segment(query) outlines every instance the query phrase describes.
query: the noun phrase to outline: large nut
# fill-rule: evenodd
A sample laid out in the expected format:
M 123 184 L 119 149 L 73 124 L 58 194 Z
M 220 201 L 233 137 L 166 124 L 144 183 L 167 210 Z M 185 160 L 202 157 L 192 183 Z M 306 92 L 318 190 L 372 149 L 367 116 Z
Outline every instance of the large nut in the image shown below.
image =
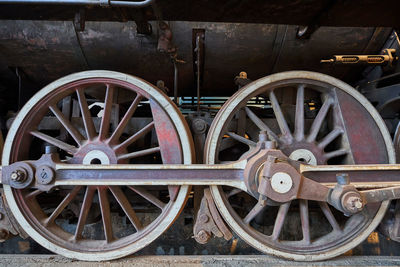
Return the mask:
M 26 162 L 20 161 L 22 162 L 17 162 L 12 164 L 8 166 L 3 166 L 3 179 L 4 177 L 3 183 L 8 184 L 13 188 L 18 189 L 23 189 L 28 187 L 32 182 L 34 178 L 34 172 L 32 166 Z
M 342 196 L 342 206 L 346 212 L 353 214 L 359 212 L 363 209 L 363 202 L 361 196 L 356 192 L 351 191 L 346 193 Z
M 208 232 L 204 230 L 201 230 L 197 233 L 196 238 L 196 239 L 199 243 L 204 244 L 208 242 L 211 237 L 211 236 Z
M 26 171 L 25 173 L 22 169 L 18 169 L 14 171 L 10 174 L 10 179 L 15 182 L 22 183 L 26 180 Z

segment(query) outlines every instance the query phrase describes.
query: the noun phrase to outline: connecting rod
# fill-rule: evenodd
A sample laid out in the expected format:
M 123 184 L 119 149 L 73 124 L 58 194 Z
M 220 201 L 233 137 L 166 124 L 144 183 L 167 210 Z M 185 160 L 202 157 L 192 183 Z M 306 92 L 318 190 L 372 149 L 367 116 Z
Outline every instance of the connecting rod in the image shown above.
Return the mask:
M 400 164 L 384 165 L 353 165 L 317 166 L 305 165 L 289 159 L 279 150 L 275 149 L 270 141 L 258 142 L 256 148 L 244 159 L 230 163 L 210 165 L 196 164 L 191 165 L 171 164 L 159 164 L 143 165 L 125 164 L 103 165 L 68 164 L 59 160 L 58 154 L 54 153 L 44 154 L 38 161 L 23 161 L 14 163 L 8 166 L 3 166 L 1 172 L 1 183 L 17 189 L 34 188 L 44 191 L 48 191 L 55 187 L 73 185 L 99 186 L 128 185 L 220 185 L 235 187 L 247 192 L 259 200 L 261 205 L 266 205 L 266 198 L 281 203 L 297 199 L 311 200 L 327 202 L 346 214 L 353 214 L 361 211 L 367 203 L 376 202 L 400 198 Z M 363 191 L 359 189 L 370 189 Z

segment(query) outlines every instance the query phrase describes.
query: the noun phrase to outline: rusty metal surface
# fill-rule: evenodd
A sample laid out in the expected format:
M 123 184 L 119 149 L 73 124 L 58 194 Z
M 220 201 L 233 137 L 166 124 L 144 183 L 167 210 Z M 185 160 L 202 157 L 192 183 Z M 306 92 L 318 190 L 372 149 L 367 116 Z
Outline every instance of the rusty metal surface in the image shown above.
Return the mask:
M 298 91 L 292 109 L 296 114 L 288 120 L 282 110 L 289 102 L 279 103 L 280 96 L 270 90 L 269 98 L 280 132 L 279 137 L 247 107 L 241 112 L 250 114 L 254 123 L 263 130 L 257 143 L 243 136 L 246 132 L 239 129 L 245 125 L 240 120 L 246 117 L 237 116 L 237 129 L 225 127 L 233 132 L 228 132 L 227 136 L 248 146 L 250 151 L 241 156 L 239 161 L 222 165 L 114 165 L 128 159 L 159 152 L 164 162 L 181 161 L 183 151 L 177 132 L 185 130 L 185 127 L 175 127 L 174 122 L 164 110 L 167 105 L 161 105 L 150 98 L 149 107 L 153 116 L 158 147 L 151 146 L 150 150 L 127 152 L 126 148 L 138 137 L 128 137 L 120 144 L 114 141 L 119 139 L 141 99 L 148 92 L 136 88 L 136 95 L 119 123 L 113 123 L 114 88 L 110 79 L 93 79 L 88 81 L 68 84 L 54 100 L 48 95 L 41 103 L 45 108 L 37 108 L 36 116 L 44 116 L 50 110 L 67 132 L 55 137 L 50 137 L 37 129 L 40 120 L 31 115 L 30 127 L 24 125 L 31 135 L 50 143 L 71 155 L 65 162 L 71 162 L 76 164 L 55 163 L 57 159 L 45 156 L 33 164 L 37 172 L 20 162 L 3 168 L 3 183 L 18 189 L 24 188 L 31 183 L 27 177 L 33 178 L 33 172 L 36 177 L 35 188 L 40 190 L 28 192 L 15 189 L 17 200 L 26 204 L 29 216 L 41 222 L 45 217 L 35 203 L 26 203 L 44 191 L 52 193 L 49 186 L 55 180 L 56 185 L 75 185 L 74 189 L 67 194 L 61 203 L 44 223 L 52 231 L 52 222 L 81 189 L 81 185 L 88 185 L 85 191 L 74 237 L 75 241 L 90 247 L 93 242 L 83 238 L 83 231 L 95 196 L 97 193 L 104 234 L 104 241 L 111 244 L 115 239 L 111 227 L 112 219 L 107 192 L 110 191 L 124 211 L 139 235 L 144 227 L 140 222 L 121 189 L 117 185 L 171 185 L 208 184 L 231 185 L 247 190 L 235 183 L 242 180 L 247 158 L 258 157 L 251 149 L 255 147 L 255 151 L 266 150 L 266 155 L 274 147 L 267 141 L 267 135 L 272 136 L 282 148 L 289 149 L 289 143 L 298 142 L 291 154 L 306 147 L 311 154 L 326 163 L 331 157 L 348 156 L 345 162 L 360 163 L 374 161 L 368 150 L 358 150 L 359 145 L 366 142 L 352 127 L 354 116 L 363 122 L 370 122 L 370 127 L 380 122 L 362 109 L 363 98 L 345 98 L 341 95 L 350 94 L 349 91 L 328 88 L 322 81 L 310 81 L 306 79 L 296 78 L 288 84 Z M 279 206 L 271 234 L 259 236 L 254 232 L 250 232 L 254 237 L 279 248 L 285 248 L 300 253 L 308 253 L 307 249 L 316 249 L 322 246 L 340 246 L 340 241 L 328 234 L 316 242 L 312 242 L 309 214 L 309 200 L 318 201 L 335 234 L 345 236 L 366 227 L 365 234 L 376 226 L 376 222 L 369 224 L 372 219 L 371 214 L 378 212 L 380 216 L 385 206 L 378 210 L 379 205 L 370 205 L 365 210 L 357 207 L 356 196 L 348 196 L 349 192 L 340 191 L 338 197 L 341 207 L 349 211 L 352 205 L 358 209 L 355 216 L 351 217 L 351 227 L 344 225 L 338 225 L 325 201 L 329 192 L 327 187 L 301 176 L 296 170 L 297 165 L 291 166 L 291 161 L 284 157 L 274 159 L 272 166 L 264 165 L 257 191 L 262 194 L 257 203 L 242 220 L 241 224 L 248 226 L 257 215 L 263 212 L 270 200 L 275 202 L 272 206 Z M 88 106 L 82 105 L 84 94 L 79 94 L 79 90 L 87 84 L 92 85 L 98 83 L 105 85 L 104 113 L 101 117 L 98 136 L 94 138 L 96 128 L 89 116 L 84 110 Z M 82 134 L 56 105 L 61 98 L 77 90 L 84 128 Z M 309 136 L 305 136 L 304 89 L 307 85 L 309 89 L 324 93 L 331 97 L 322 97 L 321 105 L 310 128 Z M 296 204 L 293 199 L 302 199 L 298 204 L 300 215 L 302 238 L 281 243 L 281 233 L 289 210 Z M 397 165 L 344 166 L 356 179 L 365 179 L 364 172 L 388 170 L 393 174 L 399 170 Z M 388 189 L 377 191 L 369 191 L 362 195 L 366 203 L 385 200 L 398 196 L 386 194 Z M 166 204 L 142 189 L 128 187 L 164 211 Z M 284 192 L 272 185 L 276 174 L 288 176 L 290 183 L 290 189 Z M 345 134 L 338 144 L 344 149 L 325 151 L 325 145 L 330 144 L 337 136 L 338 128 L 339 134 Z M 320 128 L 331 105 L 333 117 L 330 125 L 333 129 Z M 385 143 L 384 132 L 377 130 L 371 139 L 380 141 L 382 147 Z M 98 153 L 88 160 L 89 164 L 97 164 L 91 161 L 96 160 L 105 165 L 80 165 L 92 151 Z M 316 142 L 320 129 L 324 130 L 322 138 L 318 139 L 320 154 L 308 146 Z M 207 204 L 210 208 L 208 212 L 221 223 L 220 218 L 214 214 L 216 210 L 207 198 Z M 381 161 L 385 162 L 392 158 L 389 151 L 379 156 Z M 13 160 L 22 159 L 27 147 L 14 156 Z M 304 151 L 300 151 L 301 157 L 293 159 L 313 163 L 304 156 Z M 177 195 L 169 191 L 170 202 L 174 202 Z M 258 172 L 263 162 L 254 161 L 259 165 L 253 166 Z M 323 173 L 324 169 L 316 166 L 314 172 Z M 197 234 L 203 241 L 207 240 L 203 236 L 200 229 Z M 103 148 L 114 150 L 115 155 L 107 153 Z M 341 165 L 332 167 L 328 171 L 340 169 Z M 118 86 L 127 87 L 127 83 L 119 82 Z M 300 165 L 300 171 L 306 173 L 304 165 Z M 75 243 L 66 248 L 74 248 L 80 244 Z M 216 236 L 221 236 L 223 231 L 216 232 Z M 378 192 L 378 196 L 373 196 L 373 192 Z M 253 179 L 260 178 L 258 173 Z M 54 166 L 54 178 L 53 170 L 48 166 Z M 64 140 L 69 133 L 69 140 Z M 313 173 L 310 166 L 308 172 Z M 112 132 L 108 138 L 110 128 Z M 310 257 L 305 260 L 314 260 Z
M 0 242 L 3 242 L 9 239 L 19 235 L 20 233 L 25 236 L 26 236 L 19 226 L 16 222 L 14 217 L 13 217 L 11 212 L 8 207 L 4 198 L 3 190 L 1 190 L 0 193 Z
M 26 145 L 25 149 L 12 148 L 18 155 L 10 156 L 9 160 L 18 160 L 18 157 L 30 157 L 28 150 L 39 152 L 46 146 L 35 147 L 33 137 L 55 147 L 46 149 L 50 154 L 58 150 L 63 150 L 61 158 L 64 162 L 79 164 L 111 164 L 124 163 L 143 157 L 140 164 L 146 164 L 146 156 L 160 153 L 158 157 L 147 157 L 152 162 L 191 163 L 192 157 L 191 145 L 183 118 L 169 99 L 150 84 L 133 77 L 114 72 L 97 71 L 75 74 L 48 86 L 42 98 L 38 95 L 32 100 L 37 102 L 26 109 L 29 119 L 21 118 L 22 125 L 14 124 L 20 134 L 17 139 L 8 139 L 12 142 L 21 141 L 20 137 L 24 135 L 29 138 L 23 138 Z M 88 260 L 111 259 L 123 254 L 127 255 L 149 243 L 163 232 L 175 219 L 186 201 L 189 188 L 185 186 L 176 188 L 175 195 L 168 194 L 168 187 L 159 187 L 154 190 L 142 187 L 103 185 L 78 186 L 74 185 L 62 187 L 54 191 L 48 191 L 44 188 L 57 178 L 52 176 L 51 166 L 43 161 L 34 174 L 45 191 L 11 190 L 7 198 L 8 202 L 16 200 L 18 208 L 12 208 L 13 213 L 20 224 L 24 225 L 20 220 L 29 217 L 30 223 L 26 222 L 24 229 L 42 245 L 50 250 L 62 251 L 64 255 Z M 151 99 L 155 101 L 154 107 L 158 107 L 156 118 L 146 126 L 129 136 L 123 135 L 124 129 L 139 106 L 144 110 L 141 100 L 145 101 L 148 114 L 152 115 L 151 106 L 147 103 Z M 66 131 L 66 134 L 44 133 L 38 129 L 39 123 L 45 114 L 55 117 Z M 70 120 L 69 115 L 63 113 L 56 105 L 70 95 L 72 113 L 81 114 L 82 127 L 77 129 Z M 132 203 L 132 196 L 137 196 L 158 210 L 147 217 L 137 205 Z M 28 172 L 20 174 L 16 172 L 12 174 L 14 182 L 27 182 Z M 92 109 L 92 102 L 102 103 L 101 116 Z M 161 135 L 159 139 L 167 139 L 168 146 L 158 144 L 157 135 Z M 65 214 L 69 212 L 76 218 L 74 222 L 65 219 Z M 55 208 L 49 214 L 44 210 L 50 202 Z M 87 227 L 95 221 L 97 225 L 88 232 Z M 99 124 L 95 125 L 91 117 L 99 117 Z M 151 133 L 155 123 L 160 132 Z M 118 223 L 123 217 L 126 221 L 124 225 Z M 93 219 L 97 216 L 102 219 L 98 222 Z M 43 200 L 49 197 L 54 200 Z M 30 167 L 23 166 L 27 171 Z M 63 223 L 57 224 L 60 219 Z M 95 251 L 96 256 L 91 255 Z
M 201 244 L 205 244 L 214 236 L 218 237 L 222 237 L 226 240 L 230 240 L 232 238 L 232 234 L 225 224 L 223 220 L 219 214 L 212 199 L 212 197 L 208 188 L 204 189 L 204 195 L 201 201 L 199 209 L 195 217 L 196 219 L 193 227 L 193 231 L 194 237 L 197 242 Z
M 396 177 L 400 176 L 400 164 L 354 165 L 306 165 L 293 161 L 276 149 L 261 149 L 257 147 L 243 159 L 230 163 L 209 165 L 205 164 L 190 165 L 170 164 L 161 164 L 157 165 L 151 164 L 142 165 L 136 164 L 118 164 L 96 165 L 68 164 L 60 162 L 58 154 L 44 154 L 38 161 L 20 161 L 7 166 L 3 166 L 1 171 L 3 184 L 10 185 L 15 188 L 23 188 L 32 187 L 48 190 L 54 186 L 69 185 L 125 185 L 227 185 L 243 189 L 257 198 L 259 196 L 256 191 L 276 201 L 285 202 L 297 198 L 322 201 L 326 200 L 327 186 L 336 183 L 338 173 L 345 173 L 350 176 L 349 181 L 359 188 L 381 187 L 389 187 L 381 191 L 388 190 L 399 183 Z M 272 187 L 269 180 L 277 173 L 286 173 L 291 177 L 292 183 L 288 196 L 284 196 L 281 191 L 278 195 Z M 16 180 L 13 175 L 22 170 L 21 179 Z M 388 199 L 384 197 L 379 201 L 396 198 L 397 197 L 387 195 Z
M 316 181 L 330 183 L 336 183 L 336 173 L 346 173 L 349 175 L 351 182 L 355 184 L 362 183 L 364 178 L 369 181 L 371 187 L 379 187 L 386 186 L 388 181 L 393 181 L 394 183 L 398 183 L 398 176 L 396 173 L 397 165 L 393 164 L 385 164 L 373 165 L 349 165 L 345 166 L 341 165 L 319 166 L 312 166 L 300 165 L 300 172 L 304 175 Z M 382 171 L 384 171 L 386 175 L 382 175 Z M 360 175 L 361 171 L 364 174 Z
M 148 20 L 156 19 L 161 13 L 165 19 L 185 21 L 217 21 L 234 22 L 290 24 L 307 25 L 316 28 L 320 25 L 343 26 L 398 26 L 397 13 L 389 6 L 396 6 L 397 2 L 393 0 L 386 0 L 382 1 L 370 0 L 365 1 L 357 0 L 349 2 L 322 0 L 324 1 L 311 0 L 293 1 L 287 0 L 283 1 L 275 0 L 266 2 L 257 0 L 247 1 L 219 1 L 215 3 L 206 1 L 190 1 L 178 0 L 173 2 L 165 1 L 156 1 L 156 9 L 146 8 L 144 18 Z M 0 13 L 1 18 L 16 19 L 29 19 L 62 20 L 73 18 L 75 14 L 81 7 L 55 6 L 40 6 L 28 5 L 22 6 L 4 5 Z M 138 17 L 141 13 L 135 9 L 119 8 L 106 8 L 96 7 L 86 9 L 87 20 L 109 20 L 122 21 Z M 376 10 L 383 10 L 386 12 L 376 12 Z
M 337 158 L 331 158 L 323 164 L 338 162 L 345 164 L 369 159 L 372 155 L 367 152 L 367 148 L 357 145 L 365 142 L 376 143 L 383 160 L 394 163 L 394 155 L 390 137 L 383 122 L 373 108 L 360 94 L 356 94 L 353 88 L 337 80 L 323 75 L 319 76 L 309 72 L 287 72 L 276 74 L 251 83 L 235 94 L 225 103 L 213 122 L 207 139 L 205 153 L 206 163 L 216 163 L 247 156 L 249 143 L 237 137 L 235 149 L 230 150 L 224 144 L 228 131 L 239 132 L 238 123 L 234 120 L 241 109 L 253 110 L 254 116 L 248 116 L 253 122 L 246 127 L 246 134 L 251 141 L 257 141 L 257 136 L 251 131 L 264 130 L 277 142 L 277 149 L 279 149 L 283 139 L 294 140 L 293 144 L 300 143 L 291 151 L 282 151 L 288 156 L 295 152 L 302 155 L 292 159 L 305 161 L 313 155 L 317 160 L 321 156 L 307 146 L 305 142 L 297 142 L 303 138 L 323 144 L 325 153 Z M 352 216 L 338 218 L 337 211 L 325 203 L 309 201 L 292 201 L 281 204 L 261 198 L 255 199 L 247 194 L 228 187 L 212 186 L 212 193 L 221 214 L 236 233 L 256 248 L 268 253 L 297 260 L 308 261 L 323 259 L 357 245 L 357 241 L 368 236 L 379 223 L 385 213 L 388 203 L 367 206 L 363 211 Z M 366 138 L 359 132 L 348 131 L 351 127 L 365 121 L 353 120 L 359 116 L 364 116 L 373 122 L 367 125 L 370 134 L 376 133 L 373 138 Z M 308 111 L 305 100 L 307 96 L 319 100 L 314 113 Z M 268 97 L 269 101 L 260 101 L 260 107 L 248 107 L 249 100 L 256 95 L 261 99 Z M 337 98 L 337 90 L 355 105 L 348 109 Z M 274 114 L 277 126 L 262 120 L 270 114 Z M 320 215 L 325 219 L 325 223 L 315 223 L 314 219 Z M 334 102 L 328 114 L 325 109 L 330 99 Z M 352 153 L 353 145 L 360 151 L 354 159 Z M 308 85 L 307 78 L 322 82 Z M 311 123 L 301 123 L 306 117 L 314 119 Z M 303 97 L 301 84 L 307 89 Z M 243 206 L 237 206 L 235 202 L 242 200 Z M 289 180 L 282 174 L 282 183 Z M 317 92 L 317 96 L 312 97 L 311 91 Z M 336 127 L 345 131 L 341 135 Z M 282 95 L 278 94 L 281 86 L 283 91 Z M 343 116 L 354 119 L 344 120 Z M 380 158 L 375 158 L 375 162 L 380 162 Z M 348 138 L 352 133 L 354 138 Z M 234 157 L 231 153 L 237 153 Z
M 234 85 L 232 79 L 242 71 L 246 71 L 253 80 L 274 72 L 297 69 L 320 71 L 348 81 L 352 80 L 362 69 L 344 66 L 339 68 L 319 64 L 320 60 L 334 53 L 339 54 L 373 54 L 378 52 L 391 31 L 389 28 L 344 28 L 322 27 L 315 32 L 310 40 L 296 40 L 296 26 L 253 24 L 212 23 L 167 21 L 173 34 L 173 41 L 177 48 L 179 59 L 187 62 L 179 65 L 179 75 L 178 79 L 180 95 L 195 95 L 196 91 L 193 70 L 192 29 L 204 29 L 206 37 L 204 41 L 205 47 L 213 49 L 205 49 L 204 73 L 201 96 L 214 95 L 224 96 L 232 94 Z M 87 69 L 110 69 L 139 76 L 155 84 L 157 80 L 163 80 L 167 88 L 173 88 L 174 67 L 169 55 L 157 51 L 159 35 L 155 30 L 151 35 L 137 34 L 135 22 L 87 22 L 84 31 L 76 32 L 72 22 L 62 21 L 0 21 L 0 31 L 1 61 L 4 66 L 18 66 L 36 85 L 36 90 L 48 83 L 67 74 Z M 379 38 L 369 38 L 375 31 L 379 32 Z M 153 29 L 158 29 L 157 22 L 151 22 Z

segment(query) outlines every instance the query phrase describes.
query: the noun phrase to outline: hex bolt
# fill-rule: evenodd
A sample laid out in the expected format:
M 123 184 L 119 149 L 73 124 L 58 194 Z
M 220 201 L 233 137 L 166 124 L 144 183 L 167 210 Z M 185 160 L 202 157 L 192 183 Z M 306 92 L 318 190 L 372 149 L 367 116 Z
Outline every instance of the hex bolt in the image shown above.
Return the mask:
M 259 136 L 259 142 L 265 143 L 264 144 L 264 148 L 267 149 L 275 149 L 276 147 L 276 143 L 277 142 L 268 140 L 268 135 L 267 131 L 260 131 Z
M 363 204 L 362 199 L 358 196 L 356 196 L 352 195 L 354 196 L 349 196 L 349 197 L 345 199 L 344 205 L 343 205 L 346 210 L 351 213 L 356 213 L 362 210 L 363 206 Z
M 267 131 L 260 131 L 259 136 L 259 140 L 260 142 L 264 142 L 267 141 Z
M 259 195 L 259 199 L 258 201 L 261 206 L 266 206 L 267 204 L 267 200 L 268 200 L 267 196 L 261 194 Z
M 268 149 L 276 149 L 276 142 L 274 141 L 266 141 L 265 144 L 265 148 Z
M 205 214 L 201 214 L 199 218 L 199 222 L 205 224 L 203 223 L 207 223 L 209 221 L 209 217 Z
M 247 73 L 243 71 L 239 73 L 239 78 L 243 79 L 247 79 Z
M 23 172 L 20 170 L 16 170 L 12 172 L 10 176 L 11 180 L 15 182 L 21 183 L 25 181 L 26 179 L 24 172 Z
M 346 185 L 350 184 L 350 182 L 348 174 L 344 173 L 340 173 L 342 174 L 336 174 L 336 178 L 339 185 Z
M 197 234 L 197 238 L 199 242 L 200 243 L 204 244 L 208 242 L 211 237 L 211 235 L 207 232 L 204 230 L 200 230 Z

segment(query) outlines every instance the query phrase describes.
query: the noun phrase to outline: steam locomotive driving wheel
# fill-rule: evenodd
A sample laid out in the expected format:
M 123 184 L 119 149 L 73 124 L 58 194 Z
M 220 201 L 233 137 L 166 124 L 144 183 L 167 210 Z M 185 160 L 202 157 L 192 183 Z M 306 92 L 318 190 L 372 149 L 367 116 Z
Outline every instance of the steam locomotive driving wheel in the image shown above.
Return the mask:
M 192 163 L 193 152 L 190 134 L 182 115 L 170 99 L 149 83 L 134 77 L 116 72 L 102 71 L 88 71 L 67 76 L 52 83 L 36 94 L 23 108 L 15 119 L 5 142 L 2 165 L 8 165 L 16 161 L 37 159 L 46 151 L 47 153 L 58 152 L 63 163 L 88 164 L 105 164 Z M 7 200 L 18 222 L 29 235 L 44 247 L 58 254 L 83 260 L 107 260 L 121 257 L 139 250 L 153 241 L 169 227 L 179 214 L 187 199 L 189 190 L 188 186 L 96 186 L 95 184 L 86 186 L 60 186 L 47 192 L 36 189 L 16 189 L 4 184 L 4 189 Z M 47 182 L 44 174 L 42 182 Z
M 390 136 L 382 120 L 374 109 L 364 97 L 348 85 L 330 76 L 311 72 L 299 71 L 292 71 L 271 75 L 253 82 L 241 89 L 226 102 L 215 118 L 208 134 L 205 149 L 205 163 L 212 164 L 237 160 L 249 154 L 256 145 L 260 131 L 264 131 L 282 152 L 291 159 L 312 165 L 333 164 L 355 164 L 394 163 L 395 159 Z M 294 260 L 320 260 L 330 258 L 343 253 L 359 244 L 374 230 L 381 220 L 388 206 L 388 201 L 376 204 L 367 204 L 363 212 L 347 217 L 325 203 L 305 200 L 299 200 L 283 203 L 267 200 L 267 205 L 259 206 L 257 197 L 241 190 L 225 186 L 212 186 L 211 190 L 218 209 L 232 229 L 245 241 L 260 251 Z M 284 177 L 280 181 L 281 185 L 284 181 Z

